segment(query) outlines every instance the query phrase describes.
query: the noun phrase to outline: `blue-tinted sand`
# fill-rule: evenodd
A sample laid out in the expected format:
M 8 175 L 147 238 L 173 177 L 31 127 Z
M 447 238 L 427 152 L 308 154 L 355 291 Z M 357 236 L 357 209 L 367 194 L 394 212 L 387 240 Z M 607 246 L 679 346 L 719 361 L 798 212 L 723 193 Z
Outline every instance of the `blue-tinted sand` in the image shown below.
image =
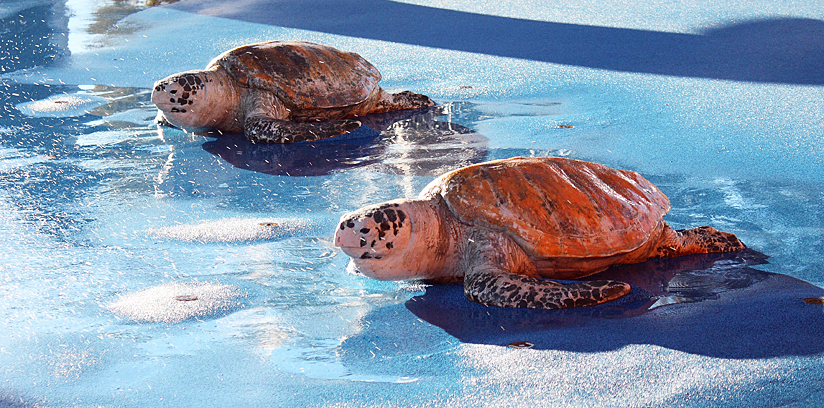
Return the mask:
M 157 7 L 103 0 L 19 0 L 0 3 L 0 384 L 0 406 L 19 407 L 709 407 L 807 407 L 824 405 L 824 306 L 803 301 L 824 296 L 824 3 L 812 1 L 666 1 L 586 0 L 482 2 L 475 1 L 186 0 Z M 487 308 L 464 300 L 460 286 L 370 281 L 347 268 L 348 258 L 333 247 L 331 237 L 341 213 L 382 200 L 413 196 L 436 175 L 462 165 L 519 155 L 572 157 L 638 171 L 661 188 L 673 204 L 666 221 L 678 228 L 709 225 L 737 234 L 750 248 L 743 253 L 649 262 L 607 270 L 603 274 L 632 283 L 632 294 L 609 305 L 562 311 Z M 368 127 L 332 140 L 291 145 L 253 145 L 238 135 L 198 135 L 153 125 L 152 82 L 175 72 L 198 68 L 229 47 L 263 40 L 306 40 L 360 53 L 382 71 L 384 89 L 421 91 L 439 102 L 438 109 L 364 118 Z

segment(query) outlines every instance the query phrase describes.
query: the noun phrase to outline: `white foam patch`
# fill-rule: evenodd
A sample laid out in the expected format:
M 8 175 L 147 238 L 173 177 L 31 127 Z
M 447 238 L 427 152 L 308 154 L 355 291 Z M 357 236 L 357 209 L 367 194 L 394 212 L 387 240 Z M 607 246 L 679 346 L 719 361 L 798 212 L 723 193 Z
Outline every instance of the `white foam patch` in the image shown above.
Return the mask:
M 194 318 L 201 318 L 229 310 L 241 306 L 239 299 L 245 296 L 239 289 L 233 286 L 216 283 L 203 282 L 178 283 L 174 282 L 153 287 L 129 294 L 124 295 L 118 300 L 108 305 L 107 309 L 120 316 L 138 322 L 154 322 L 175 323 Z
M 204 221 L 194 224 L 185 224 L 147 229 L 147 235 L 155 237 L 190 242 L 212 243 L 221 242 L 240 242 L 278 239 L 308 231 L 313 224 L 309 220 L 297 219 L 283 219 L 279 218 L 263 219 L 235 218 Z
M 96 108 L 109 102 L 104 98 L 82 93 L 76 93 L 72 94 L 57 94 L 41 100 L 21 103 L 15 106 L 19 111 L 28 116 L 37 117 L 68 117 L 81 116 Z

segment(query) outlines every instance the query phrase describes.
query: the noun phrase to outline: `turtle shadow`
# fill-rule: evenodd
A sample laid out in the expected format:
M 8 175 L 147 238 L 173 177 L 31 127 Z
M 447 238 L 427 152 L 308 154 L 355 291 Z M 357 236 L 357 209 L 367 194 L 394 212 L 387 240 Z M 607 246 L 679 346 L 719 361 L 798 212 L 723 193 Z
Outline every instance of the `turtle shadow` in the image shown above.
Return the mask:
M 490 307 L 467 301 L 460 284 L 428 286 L 424 294 L 406 301 L 405 307 L 417 317 L 440 328 L 465 343 L 501 345 L 522 341 L 533 343 L 535 348 L 588 352 L 614 350 L 631 344 L 650 344 L 690 353 L 722 358 L 765 358 L 790 355 L 809 355 L 824 352 L 824 346 L 819 336 L 824 330 L 824 314 L 821 306 L 806 304 L 804 298 L 824 296 L 824 289 L 785 275 L 756 270 L 749 266 L 766 263 L 766 256 L 751 249 L 739 253 L 689 256 L 680 258 L 651 260 L 640 264 L 618 266 L 590 278 L 619 279 L 634 286 L 629 295 L 617 301 L 592 307 L 560 310 L 540 310 Z
M 387 0 L 308 0 L 297 2 L 270 0 L 252 0 L 227 4 L 213 0 L 182 2 L 169 6 L 179 10 L 257 23 L 356 37 L 445 49 L 616 71 L 757 82 L 824 85 L 824 60 L 819 57 L 824 51 L 824 21 L 806 18 L 784 18 L 756 19 L 719 27 L 693 34 L 553 22 L 505 17 L 438 8 Z
M 386 173 L 417 176 L 433 176 L 464 166 L 484 161 L 487 153 L 487 138 L 459 124 L 437 120 L 443 113 L 443 106 L 437 106 L 429 109 L 399 111 L 368 115 L 358 118 L 364 125 L 351 133 L 317 141 L 286 144 L 253 143 L 240 134 L 226 134 L 204 143 L 201 148 L 238 168 L 273 175 L 298 176 L 320 176 L 356 168 L 365 168 Z M 213 133 L 205 133 L 206 136 L 218 136 Z

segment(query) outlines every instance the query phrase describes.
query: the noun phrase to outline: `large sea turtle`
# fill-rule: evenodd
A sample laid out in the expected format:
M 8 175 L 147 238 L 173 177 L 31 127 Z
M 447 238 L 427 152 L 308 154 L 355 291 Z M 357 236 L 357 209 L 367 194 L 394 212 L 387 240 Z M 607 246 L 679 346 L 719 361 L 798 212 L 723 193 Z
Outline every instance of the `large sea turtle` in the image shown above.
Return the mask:
M 539 308 L 564 308 L 598 304 L 624 297 L 630 290 L 629 284 L 611 280 L 602 280 L 560 283 L 549 279 L 574 280 L 591 275 L 615 264 L 636 263 L 654 257 L 673 257 L 691 254 L 738 251 L 746 247 L 733 235 L 707 226 L 675 231 L 662 219 L 670 207 L 668 198 L 651 183 L 635 172 L 614 169 L 595 163 L 555 157 L 549 158 L 514 158 L 471 165 L 442 175 L 427 186 L 416 199 L 400 199 L 366 207 L 344 215 L 335 233 L 335 245 L 352 258 L 355 268 L 367 276 L 382 280 L 422 279 L 438 282 L 463 282 L 466 298 L 488 305 Z
M 333 47 L 305 42 L 291 41 L 287 42 L 271 41 L 241 46 L 225 52 L 210 62 L 204 70 L 187 71 L 170 76 L 155 83 L 151 99 L 160 111 L 157 119 L 159 123 L 193 130 L 214 129 L 224 132 L 244 132 L 247 138 L 255 142 L 286 143 L 321 139 L 349 132 L 359 127 L 361 123 L 353 118 L 371 113 L 430 107 L 435 103 L 427 96 L 405 91 L 390 95 L 378 85 L 382 75 L 374 66 L 357 54 L 338 50 Z

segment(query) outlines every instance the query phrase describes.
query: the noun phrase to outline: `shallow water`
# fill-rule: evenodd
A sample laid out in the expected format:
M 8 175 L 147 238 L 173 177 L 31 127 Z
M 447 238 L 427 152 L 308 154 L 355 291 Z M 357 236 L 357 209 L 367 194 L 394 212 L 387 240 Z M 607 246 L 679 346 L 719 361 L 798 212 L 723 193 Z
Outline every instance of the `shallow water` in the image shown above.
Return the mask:
M 398 45 L 379 24 L 367 33 L 296 13 L 284 26 L 256 21 L 266 12 L 230 14 L 209 1 L 154 8 L 123 2 L 4 2 L 0 54 L 0 235 L 0 405 L 9 406 L 409 406 L 808 406 L 822 403 L 824 393 L 820 334 L 824 328 L 824 309 L 801 299 L 824 296 L 824 197 L 820 181 L 824 175 L 824 92 L 819 71 L 804 71 L 803 85 L 766 68 L 755 73 L 778 74 L 772 82 L 718 74 L 718 69 L 657 75 L 642 65 L 620 70 L 600 63 L 554 58 L 549 50 L 533 58 L 526 56 L 530 44 L 513 44 L 516 59 L 494 47 L 466 49 L 457 38 L 437 39 L 433 32 Z M 416 194 L 435 175 L 462 165 L 518 155 L 574 157 L 639 171 L 669 196 L 673 207 L 666 220 L 677 228 L 709 224 L 735 233 L 753 250 L 739 256 L 647 263 L 606 272 L 633 283 L 634 293 L 616 304 L 559 312 L 490 309 L 464 301 L 459 286 L 371 281 L 347 269 L 348 259 L 331 245 L 331 236 L 340 215 L 363 205 Z M 237 136 L 198 135 L 156 126 L 149 94 L 152 81 L 174 72 L 200 67 L 225 47 L 265 39 L 288 39 L 319 41 L 359 52 L 381 69 L 386 89 L 414 89 L 438 100 L 438 110 L 372 117 L 370 127 L 343 138 L 288 146 L 254 146 Z M 743 2 L 724 5 L 690 4 L 693 15 L 670 7 L 655 11 L 618 2 L 561 2 L 557 10 L 526 2 L 496 8 L 467 2 L 439 2 L 439 8 L 417 8 L 415 2 L 378 2 L 373 13 L 401 6 L 413 18 L 459 17 L 527 30 L 539 29 L 518 19 L 574 24 L 576 30 L 610 26 L 642 33 L 687 33 L 691 42 L 706 28 L 786 15 L 807 19 L 793 29 L 815 33 L 824 11 L 821 6 Z M 518 340 L 534 343 L 532 350 L 505 348 Z M 821 41 L 812 37 L 802 44 L 814 51 Z M 172 38 L 187 49 L 168 46 Z

